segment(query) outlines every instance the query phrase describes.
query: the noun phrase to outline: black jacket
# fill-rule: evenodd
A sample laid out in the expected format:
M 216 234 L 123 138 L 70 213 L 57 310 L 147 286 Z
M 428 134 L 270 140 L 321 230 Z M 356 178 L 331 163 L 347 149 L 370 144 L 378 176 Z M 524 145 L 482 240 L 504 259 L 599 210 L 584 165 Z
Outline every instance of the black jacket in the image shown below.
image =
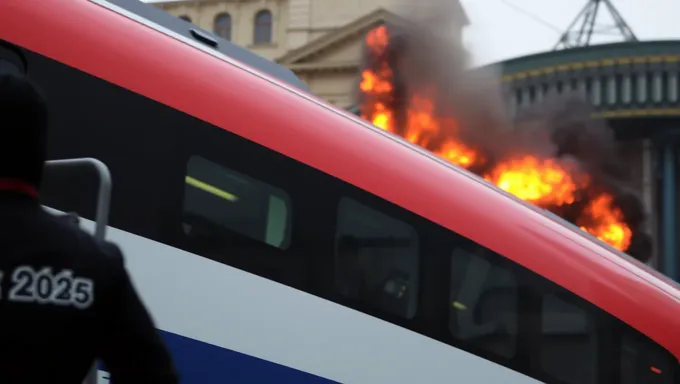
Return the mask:
M 177 383 L 178 379 L 171 358 L 152 321 L 131 283 L 119 248 L 111 243 L 99 243 L 93 237 L 64 220 L 47 213 L 35 198 L 14 192 L 0 191 L 0 347 L 0 383 L 81 383 L 95 358 L 99 358 L 106 366 L 114 383 Z

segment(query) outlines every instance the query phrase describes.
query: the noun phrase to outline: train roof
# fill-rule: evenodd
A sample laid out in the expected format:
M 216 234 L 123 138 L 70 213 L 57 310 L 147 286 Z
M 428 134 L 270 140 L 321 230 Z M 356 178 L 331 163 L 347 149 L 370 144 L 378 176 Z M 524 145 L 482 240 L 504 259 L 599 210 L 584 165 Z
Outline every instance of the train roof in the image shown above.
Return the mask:
M 197 41 L 223 54 L 269 75 L 298 89 L 308 90 L 306 84 L 299 79 L 290 69 L 269 60 L 199 27 L 191 23 L 176 17 L 152 5 L 136 0 L 107 0 L 107 1 L 132 13 L 168 29 L 187 38 Z
M 631 261 L 498 189 L 467 171 L 457 168 L 428 152 L 375 127 L 348 112 L 334 107 L 280 80 L 273 79 L 227 59 L 198 50 L 187 41 L 158 32 L 139 21 L 124 17 L 104 0 L 54 0 L 37 3 L 23 0 L 2 0 L 0 4 L 0 39 L 4 39 L 213 124 L 347 182 L 479 243 L 577 294 L 636 328 L 672 352 L 676 357 L 680 356 L 680 338 L 669 337 L 668 330 L 680 328 L 680 290 L 648 267 Z

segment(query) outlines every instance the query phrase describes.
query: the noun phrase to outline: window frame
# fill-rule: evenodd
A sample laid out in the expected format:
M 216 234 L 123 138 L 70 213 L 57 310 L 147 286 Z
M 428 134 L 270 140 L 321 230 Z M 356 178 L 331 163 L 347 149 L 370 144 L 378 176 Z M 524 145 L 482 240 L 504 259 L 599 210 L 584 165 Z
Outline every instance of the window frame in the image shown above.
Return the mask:
M 218 170 L 227 174 L 247 181 L 253 184 L 255 188 L 271 198 L 273 196 L 283 201 L 285 206 L 285 224 L 282 241 L 279 245 L 271 244 L 266 237 L 262 240 L 251 235 L 234 228 L 215 222 L 208 217 L 199 213 L 187 212 L 186 208 L 187 198 L 186 192 L 183 196 L 181 208 L 183 218 L 188 213 L 201 216 L 201 219 L 209 221 L 221 230 L 230 232 L 237 236 L 246 237 L 267 246 L 279 249 L 285 251 L 289 249 L 291 245 L 293 228 L 293 219 L 292 217 L 294 213 L 292 200 L 288 192 L 280 188 L 258 179 L 250 175 L 232 169 L 224 165 L 197 154 L 190 155 L 186 163 L 185 174 L 185 185 L 200 189 L 204 189 L 193 184 L 188 179 L 195 179 L 190 172 L 190 166 L 192 161 L 198 161 L 209 164 L 214 170 Z M 206 183 L 208 182 L 199 179 L 199 183 Z
M 335 217 L 335 221 L 333 257 L 333 289 L 341 300 L 359 307 L 362 311 L 380 313 L 392 317 L 397 317 L 407 321 L 412 321 L 417 317 L 419 312 L 421 292 L 422 239 L 419 232 L 413 224 L 409 222 L 384 211 L 378 207 L 366 203 L 354 198 L 346 196 L 340 196 L 336 204 Z M 415 240 L 415 243 L 410 250 L 414 252 L 415 256 L 413 261 L 409 255 L 407 263 L 409 271 L 407 272 L 415 291 L 410 295 L 409 300 L 413 302 L 408 304 L 408 312 L 401 314 L 385 308 L 370 302 L 363 302 L 361 299 L 349 297 L 338 291 L 338 271 L 339 259 L 338 250 L 341 233 L 340 225 L 342 221 L 343 214 L 350 215 L 357 212 L 357 208 L 361 210 L 368 211 L 370 215 L 378 217 L 382 220 L 386 219 L 395 223 L 399 226 L 407 229 L 411 240 Z M 347 204 L 353 205 L 352 209 L 348 209 Z
M 231 14 L 227 12 L 221 12 L 216 15 L 213 20 L 213 33 L 218 36 L 228 41 L 232 41 L 233 20 Z
M 263 45 L 272 44 L 273 40 L 273 13 L 268 9 L 262 9 L 257 12 L 254 16 L 253 43 L 255 45 Z
M 517 303 L 518 312 L 517 325 L 516 354 L 510 358 L 491 352 L 471 342 L 455 338 L 448 330 L 451 311 L 446 312 L 444 320 L 447 326 L 445 343 L 534 378 L 548 383 L 571 384 L 560 380 L 544 370 L 540 359 L 543 346 L 542 329 L 543 314 L 542 301 L 545 294 L 567 294 L 566 298 L 562 295 L 557 295 L 560 299 L 582 310 L 589 315 L 596 331 L 598 342 L 594 351 L 598 360 L 595 377 L 595 383 L 611 382 L 612 377 L 619 377 L 607 367 L 617 365 L 608 358 L 616 346 L 616 337 L 615 318 L 581 297 L 570 292 L 565 288 L 545 278 L 509 259 L 485 247 L 454 232 L 447 230 L 452 240 L 452 246 L 447 254 L 448 265 L 446 282 L 447 292 L 451 286 L 451 275 L 454 250 L 460 248 L 484 260 L 497 267 L 501 267 L 513 274 L 518 284 L 517 289 L 518 294 Z M 451 307 L 452 303 L 447 295 L 447 308 Z
M 468 346 L 472 350 L 478 351 L 480 355 L 489 356 L 493 356 L 493 361 L 514 361 L 522 359 L 522 352 L 519 341 L 521 328 L 519 311 L 525 303 L 519 298 L 523 295 L 520 289 L 520 279 L 515 271 L 510 269 L 505 266 L 506 263 L 501 259 L 501 263 L 495 263 L 494 260 L 499 256 L 482 246 L 470 241 L 466 241 L 459 244 L 452 249 L 448 256 L 449 266 L 447 273 L 449 275 L 447 287 L 447 292 L 448 300 L 447 304 L 448 311 L 446 317 L 447 328 L 449 337 L 462 345 Z M 469 308 L 452 296 L 454 288 L 453 284 L 454 262 L 456 255 L 460 252 L 464 252 L 469 258 L 466 264 L 466 269 L 470 267 L 470 263 L 479 260 L 488 263 L 488 265 L 495 269 L 499 268 L 511 275 L 514 284 L 513 289 L 517 295 L 515 304 L 517 311 L 515 318 L 516 327 L 517 329 L 512 342 L 514 350 L 511 357 L 496 354 L 478 346 L 474 342 L 456 336 L 453 332 L 454 325 L 458 325 L 458 318 L 453 318 L 452 314 L 457 313 L 461 310 L 476 310 L 473 308 Z M 457 287 L 460 290 L 465 282 L 466 274 L 465 274 Z M 480 292 L 479 299 L 483 296 L 483 292 Z
M 618 361 L 617 371 L 619 375 L 618 377 L 622 379 L 625 367 L 623 361 L 623 357 L 624 349 L 623 344 L 626 339 L 633 344 L 642 345 L 645 349 L 647 353 L 650 346 L 665 356 L 663 356 L 671 370 L 669 378 L 666 382 L 675 384 L 680 383 L 680 363 L 671 352 L 653 340 L 642 333 L 622 322 L 619 323 L 619 350 L 617 351 Z M 636 384 L 645 384 L 647 383 L 637 382 Z
M 446 254 L 447 264 L 446 275 L 446 305 L 447 311 L 442 321 L 446 323 L 446 337 L 444 342 L 452 346 L 466 351 L 480 357 L 519 372 L 535 377 L 531 371 L 531 356 L 530 351 L 520 340 L 528 334 L 530 342 L 533 346 L 538 340 L 530 334 L 541 322 L 534 317 L 517 316 L 517 333 L 515 343 L 515 354 L 509 358 L 491 352 L 471 342 L 457 338 L 450 332 L 451 312 L 452 304 L 451 299 L 452 277 L 454 252 L 460 249 L 473 256 L 481 259 L 496 267 L 500 267 L 512 273 L 517 284 L 517 307 L 520 312 L 524 309 L 532 309 L 536 307 L 536 298 L 527 287 L 520 283 L 527 280 L 522 278 L 525 274 L 522 269 L 514 270 L 512 261 L 490 250 L 485 247 L 454 232 L 447 230 L 447 235 L 451 237 L 452 243 Z
M 616 374 L 608 368 L 611 363 L 609 353 L 615 346 L 612 330 L 614 319 L 605 311 L 563 287 L 537 274 L 530 272 L 536 279 L 535 288 L 540 291 L 541 287 L 545 290 L 533 293 L 539 309 L 539 326 L 534 329 L 543 331 L 543 320 L 546 313 L 544 306 L 546 296 L 553 296 L 563 303 L 581 310 L 588 319 L 592 333 L 595 338 L 594 348 L 591 352 L 594 356 L 595 362 L 593 366 L 593 384 L 612 382 L 612 375 Z M 531 336 L 536 338 L 540 348 L 532 353 L 532 365 L 539 375 L 548 378 L 557 383 L 572 384 L 554 376 L 551 372 L 547 372 L 541 363 L 541 359 L 544 355 L 543 350 L 544 345 L 543 332 L 539 332 Z
M 220 128 L 201 121 L 196 121 L 197 126 L 186 126 L 186 135 L 181 135 L 181 167 L 173 180 L 173 185 L 179 190 L 174 209 L 177 220 L 172 232 L 174 246 L 197 255 L 290 287 L 314 294 L 314 288 L 311 284 L 315 275 L 313 261 L 319 251 L 317 245 L 304 241 L 309 237 L 302 225 L 310 220 L 309 212 L 314 210 L 298 202 L 310 201 L 316 195 L 316 191 L 307 191 L 300 184 L 300 177 L 295 175 L 304 172 L 300 163 L 272 150 Z M 228 252 L 202 250 L 202 244 L 186 236 L 181 225 L 186 172 L 189 159 L 194 154 L 220 166 L 285 192 L 290 200 L 288 214 L 290 233 L 290 245 L 285 249 L 278 248 L 239 233 L 225 227 L 223 231 L 226 240 L 236 242 Z

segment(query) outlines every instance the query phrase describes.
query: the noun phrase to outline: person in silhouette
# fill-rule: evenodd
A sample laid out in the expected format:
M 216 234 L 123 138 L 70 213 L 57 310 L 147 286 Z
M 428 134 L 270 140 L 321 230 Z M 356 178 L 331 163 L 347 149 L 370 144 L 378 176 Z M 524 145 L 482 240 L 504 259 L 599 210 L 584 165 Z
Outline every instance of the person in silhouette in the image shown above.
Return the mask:
M 98 241 L 68 220 L 52 215 L 42 208 L 38 194 L 46 157 L 46 139 L 48 124 L 48 111 L 46 100 L 26 76 L 22 62 L 3 55 L 8 50 L 0 46 L 0 317 L 0 346 L 5 352 L 0 360 L 0 383 L 80 383 L 85 377 L 96 358 L 106 365 L 115 383 L 178 383 L 178 377 L 170 355 L 130 280 L 121 251 L 112 243 Z

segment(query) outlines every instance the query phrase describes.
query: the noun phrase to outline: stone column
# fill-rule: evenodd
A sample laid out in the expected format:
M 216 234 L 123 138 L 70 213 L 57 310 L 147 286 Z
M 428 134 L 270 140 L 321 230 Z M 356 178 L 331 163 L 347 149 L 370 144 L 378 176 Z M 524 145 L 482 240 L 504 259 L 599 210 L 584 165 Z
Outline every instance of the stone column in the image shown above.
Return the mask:
M 662 229 L 662 243 L 661 252 L 662 270 L 664 274 L 677 281 L 677 269 L 676 220 L 676 147 L 674 140 L 670 138 L 666 138 L 660 146 L 660 152 L 662 195 L 661 207 Z
M 290 50 L 301 47 L 310 41 L 311 30 L 312 0 L 289 0 L 288 42 L 288 46 Z
M 658 260 L 660 244 L 659 243 L 659 236 L 657 226 L 657 217 L 658 211 L 655 206 L 655 170 L 653 158 L 653 147 L 652 140 L 648 139 L 642 139 L 642 148 L 641 185 L 641 196 L 644 209 L 647 214 L 647 221 L 644 229 L 652 236 L 653 250 L 650 261 L 652 267 L 659 269 L 659 264 Z

